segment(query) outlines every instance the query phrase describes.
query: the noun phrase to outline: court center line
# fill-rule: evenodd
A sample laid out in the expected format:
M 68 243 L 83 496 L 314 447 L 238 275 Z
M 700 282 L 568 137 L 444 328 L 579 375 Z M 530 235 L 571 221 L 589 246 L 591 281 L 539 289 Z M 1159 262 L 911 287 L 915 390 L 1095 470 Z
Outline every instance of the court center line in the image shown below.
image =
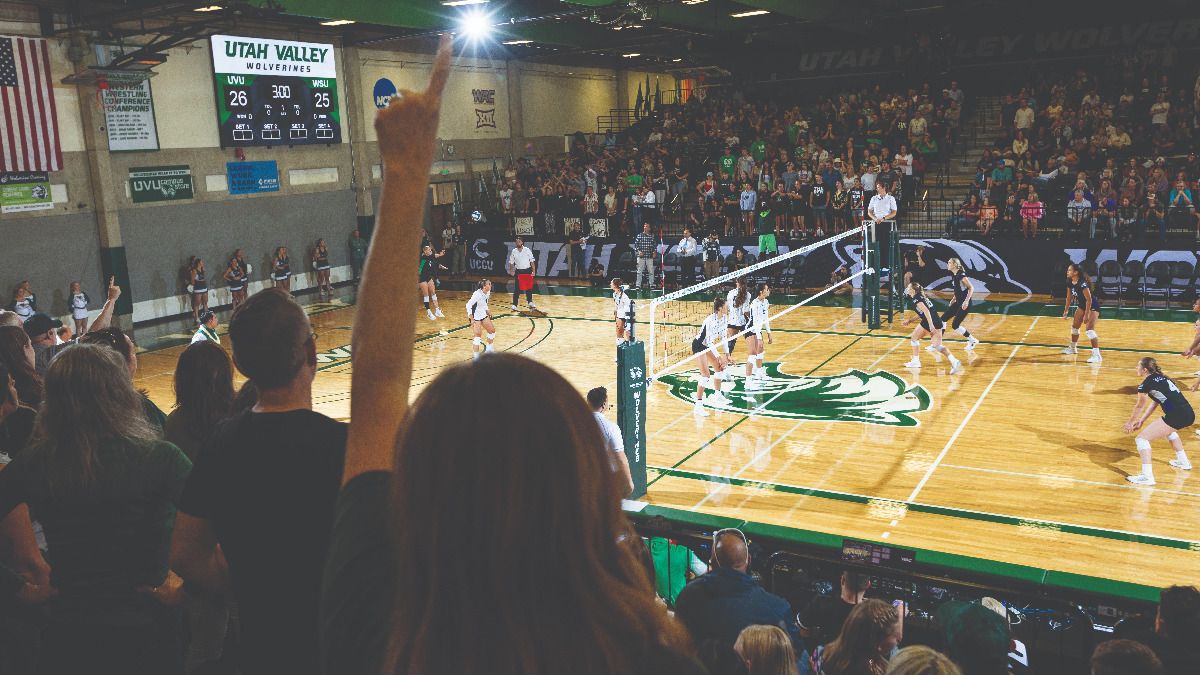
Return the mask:
M 1043 479 L 1130 490 L 1158 492 L 1190 497 L 1200 497 L 1199 493 L 1164 488 L 1139 486 L 1125 482 L 1120 484 L 1048 474 L 1029 473 L 952 464 L 942 464 L 941 467 L 967 471 L 980 472 L 1026 478 Z
M 914 501 L 938 467 L 965 428 L 1018 352 L 1022 345 L 1017 343 L 979 397 L 967 413 L 934 461 L 908 497 L 906 501 L 910 503 Z M 1021 339 L 1023 340 L 1031 333 L 1041 317 L 1037 316 L 1033 320 Z

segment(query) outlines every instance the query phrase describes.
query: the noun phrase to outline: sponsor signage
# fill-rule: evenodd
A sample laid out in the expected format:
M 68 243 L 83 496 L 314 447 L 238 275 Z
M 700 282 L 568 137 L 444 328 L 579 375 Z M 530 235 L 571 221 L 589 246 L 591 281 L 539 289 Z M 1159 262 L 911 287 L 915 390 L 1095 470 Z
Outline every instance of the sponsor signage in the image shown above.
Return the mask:
M 0 174 L 0 212 L 7 213 L 52 209 L 53 203 L 48 173 L 44 172 L 8 172 Z
M 253 162 L 233 162 L 227 163 L 227 175 L 229 194 L 248 194 L 279 191 L 279 175 L 276 161 L 255 161 Z
M 134 203 L 139 203 L 190 199 L 194 198 L 192 173 L 188 165 L 174 165 L 172 166 L 142 167 L 132 167 L 129 171 L 130 196 Z
M 617 417 L 634 486 L 630 497 L 634 499 L 645 496 L 647 488 L 646 453 L 647 381 L 645 369 L 645 351 L 644 342 L 624 342 L 618 349 L 618 381 L 617 386 L 618 408 Z

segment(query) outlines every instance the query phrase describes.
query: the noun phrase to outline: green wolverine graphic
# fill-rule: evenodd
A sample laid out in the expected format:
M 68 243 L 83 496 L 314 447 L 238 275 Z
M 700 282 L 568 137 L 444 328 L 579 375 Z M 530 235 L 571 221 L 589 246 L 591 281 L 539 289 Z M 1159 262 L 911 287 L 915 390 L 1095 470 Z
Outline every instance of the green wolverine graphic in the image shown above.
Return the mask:
M 705 402 L 705 406 L 713 409 L 788 419 L 856 422 L 895 426 L 917 426 L 919 421 L 911 415 L 930 409 L 931 403 L 930 394 L 920 385 L 909 386 L 901 377 L 885 371 L 868 373 L 855 369 L 833 376 L 798 376 L 782 373 L 777 362 L 764 363 L 768 377 L 759 388 L 746 391 L 741 375 L 735 379 L 733 388 L 724 392 L 731 402 L 727 405 L 717 406 Z M 667 385 L 672 396 L 689 403 L 694 400 L 698 371 L 694 369 L 661 377 L 660 381 Z

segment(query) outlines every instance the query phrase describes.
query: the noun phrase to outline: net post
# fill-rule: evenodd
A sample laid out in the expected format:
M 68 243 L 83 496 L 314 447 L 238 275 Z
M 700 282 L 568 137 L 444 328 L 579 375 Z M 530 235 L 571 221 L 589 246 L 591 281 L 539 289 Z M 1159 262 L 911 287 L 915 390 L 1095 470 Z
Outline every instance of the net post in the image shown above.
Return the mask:
M 646 354 L 643 342 L 624 342 L 617 350 L 618 366 L 617 389 L 617 421 L 620 428 L 634 489 L 628 497 L 632 500 L 645 496 L 647 489 L 646 428 L 648 386 L 646 372 Z
M 864 275 L 863 280 L 864 289 L 863 300 L 865 317 L 868 329 L 877 329 L 881 327 L 880 314 L 880 254 L 875 221 L 864 221 L 865 238 L 864 255 L 864 265 L 872 271 Z
M 654 368 L 656 363 L 655 359 L 656 339 L 656 312 L 658 303 L 652 301 L 649 305 L 649 356 L 647 363 L 650 368 Z
M 894 313 L 900 308 L 901 286 L 903 274 L 903 267 L 900 254 L 898 229 L 893 225 L 889 233 L 889 288 L 888 319 L 889 323 L 894 323 Z

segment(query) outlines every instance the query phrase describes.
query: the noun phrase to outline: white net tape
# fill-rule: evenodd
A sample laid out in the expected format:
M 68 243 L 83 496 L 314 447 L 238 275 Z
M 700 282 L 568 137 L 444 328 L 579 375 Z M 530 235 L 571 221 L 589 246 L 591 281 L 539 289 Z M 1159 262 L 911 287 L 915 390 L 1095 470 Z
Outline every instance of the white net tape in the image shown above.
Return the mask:
M 770 282 L 774 272 L 783 269 L 794 259 L 848 237 L 864 235 L 864 228 L 855 228 L 740 269 L 670 293 L 649 303 L 649 335 L 650 351 L 648 365 L 653 380 L 693 360 L 691 342 L 704 318 L 711 314 L 713 293 L 725 290 L 719 286 L 736 281 L 739 277 Z M 773 315 L 768 320 L 779 318 L 873 271 L 864 269 L 841 281 Z M 736 339 L 749 332 L 748 328 L 726 340 Z

